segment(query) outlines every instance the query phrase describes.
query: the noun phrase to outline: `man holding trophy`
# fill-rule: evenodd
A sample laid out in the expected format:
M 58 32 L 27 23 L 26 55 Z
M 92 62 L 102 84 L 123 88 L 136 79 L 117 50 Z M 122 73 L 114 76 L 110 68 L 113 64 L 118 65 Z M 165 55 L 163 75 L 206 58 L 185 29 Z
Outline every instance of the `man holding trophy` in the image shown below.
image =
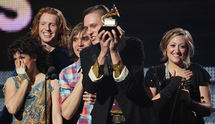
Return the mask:
M 117 15 L 119 16 L 118 9 L 114 6 L 109 12 L 108 8 L 103 5 L 96 5 L 89 8 L 85 10 L 83 14 L 83 18 L 84 26 L 86 27 L 88 36 L 94 45 L 91 46 L 81 51 L 81 63 L 83 71 L 83 86 L 86 91 L 90 93 L 97 93 L 97 99 L 93 109 L 91 113 L 92 117 L 92 124 L 113 124 L 118 123 L 125 124 L 140 124 L 144 123 L 149 124 L 158 124 L 159 122 L 158 117 L 156 111 L 152 102 L 145 91 L 143 87 L 143 80 L 144 74 L 143 70 L 144 60 L 144 53 L 143 44 L 141 40 L 134 38 L 124 36 L 124 31 L 120 27 L 116 25 L 116 20 L 112 19 L 112 16 Z

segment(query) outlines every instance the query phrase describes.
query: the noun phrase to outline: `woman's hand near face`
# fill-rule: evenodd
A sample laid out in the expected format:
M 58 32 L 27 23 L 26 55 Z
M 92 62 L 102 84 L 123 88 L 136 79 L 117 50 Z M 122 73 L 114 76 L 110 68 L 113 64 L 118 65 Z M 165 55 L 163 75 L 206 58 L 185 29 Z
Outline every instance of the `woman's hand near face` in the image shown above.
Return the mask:
M 21 74 L 25 74 L 26 72 L 26 67 L 23 61 L 24 60 L 17 60 L 15 61 L 16 71 L 18 75 Z
M 28 84 L 29 80 L 30 80 L 26 72 L 25 71 L 25 66 L 23 62 L 23 61 L 16 60 L 15 63 L 16 69 L 18 76 L 17 76 L 22 83 L 20 85 L 18 90 L 16 89 L 14 81 L 12 78 L 9 78 L 5 84 L 6 85 L 5 90 L 5 103 L 8 110 L 10 114 L 16 114 L 18 112 L 22 105 L 27 92 Z
M 27 74 L 25 70 L 26 70 L 26 66 L 23 61 L 24 60 L 17 60 L 16 62 L 15 60 L 16 71 L 18 75 L 17 77 L 18 77 L 21 82 L 24 82 L 25 80 L 25 82 L 30 80 L 30 79 Z

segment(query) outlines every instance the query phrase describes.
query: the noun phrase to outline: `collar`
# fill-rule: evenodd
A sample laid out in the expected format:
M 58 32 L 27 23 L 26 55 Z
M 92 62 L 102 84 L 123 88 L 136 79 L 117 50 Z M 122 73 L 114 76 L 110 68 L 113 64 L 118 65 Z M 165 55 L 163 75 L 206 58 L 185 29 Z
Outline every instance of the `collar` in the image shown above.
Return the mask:
M 78 73 L 81 69 L 81 65 L 80 58 L 76 61 L 77 71 Z

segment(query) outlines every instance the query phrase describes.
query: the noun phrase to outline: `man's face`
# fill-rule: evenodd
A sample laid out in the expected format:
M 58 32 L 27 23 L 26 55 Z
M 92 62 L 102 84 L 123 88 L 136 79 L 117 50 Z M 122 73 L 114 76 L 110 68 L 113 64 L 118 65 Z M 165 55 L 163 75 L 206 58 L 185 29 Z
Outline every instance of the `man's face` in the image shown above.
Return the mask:
M 40 37 L 42 42 L 52 45 L 53 44 L 55 45 L 57 43 L 59 31 L 58 24 L 59 26 L 58 18 L 57 16 L 52 14 L 45 13 L 43 14 L 42 15 L 40 19 L 39 26 L 39 37 Z
M 95 12 L 91 13 L 85 16 L 84 19 L 84 26 L 85 26 L 87 30 L 87 34 L 92 42 L 92 44 L 97 44 L 99 42 L 98 37 L 98 33 L 99 29 L 103 26 L 103 23 L 101 21 L 101 16 L 98 12 Z
M 74 52 L 76 55 L 76 56 L 80 58 L 80 52 L 85 48 L 90 46 L 91 45 L 91 41 L 90 41 L 88 36 L 87 35 L 85 31 L 81 31 L 83 32 L 80 32 L 76 35 L 74 36 L 72 40 L 73 44 L 73 48 Z

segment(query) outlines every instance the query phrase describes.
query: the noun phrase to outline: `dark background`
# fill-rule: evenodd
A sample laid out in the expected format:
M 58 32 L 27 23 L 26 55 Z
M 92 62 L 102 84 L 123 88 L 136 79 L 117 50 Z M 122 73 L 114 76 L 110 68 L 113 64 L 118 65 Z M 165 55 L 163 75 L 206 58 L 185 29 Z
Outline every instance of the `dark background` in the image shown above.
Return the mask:
M 126 32 L 126 36 L 132 36 L 137 37 L 142 40 L 144 44 L 145 54 L 145 67 L 147 67 L 163 63 L 164 62 L 160 62 L 161 57 L 161 53 L 159 49 L 159 44 L 161 39 L 165 32 L 173 28 L 179 27 L 185 29 L 189 31 L 193 37 L 195 45 L 195 56 L 190 60 L 205 66 L 214 66 L 214 59 L 215 50 L 214 46 L 215 34 L 215 0 L 78 0 L 74 1 L 64 0 L 30 0 L 28 1 L 31 5 L 33 13 L 32 21 L 36 13 L 43 7 L 48 6 L 57 8 L 61 10 L 68 22 L 71 27 L 74 27 L 78 22 L 82 21 L 81 16 L 83 11 L 88 7 L 98 4 L 104 4 L 110 9 L 114 3 L 119 11 L 121 17 L 118 20 L 119 24 Z M 14 70 L 13 62 L 8 61 L 6 53 L 7 48 L 12 41 L 15 39 L 29 31 L 32 26 L 31 22 L 26 28 L 18 32 L 11 33 L 7 33 L 0 30 L 0 43 L 1 41 L 0 50 L 1 55 L 0 64 L 0 71 Z M 0 7 L 0 13 L 4 13 L 5 11 L 3 7 Z
M 8 61 L 6 53 L 8 46 L 18 37 L 23 35 L 29 31 L 32 26 L 32 22 L 33 18 L 39 10 L 41 8 L 47 6 L 53 7 L 61 10 L 68 22 L 71 27 L 73 27 L 82 20 L 81 17 L 84 10 L 89 7 L 98 4 L 104 4 L 110 9 L 114 3 L 119 11 L 121 17 L 118 20 L 120 26 L 126 31 L 126 35 L 129 36 L 137 37 L 142 40 L 144 44 L 145 54 L 145 68 L 155 65 L 163 63 L 160 60 L 162 56 L 159 48 L 159 44 L 164 33 L 170 29 L 179 27 L 185 29 L 189 31 L 193 37 L 195 46 L 195 56 L 190 60 L 197 63 L 198 63 L 207 68 L 212 77 L 212 84 L 210 85 L 211 89 L 212 100 L 213 108 L 213 112 L 210 117 L 205 118 L 205 122 L 215 122 L 214 116 L 215 116 L 215 73 L 215 54 L 215 47 L 214 43 L 215 37 L 215 0 L 18 0 L 21 1 L 27 2 L 31 5 L 32 11 L 32 17 L 31 21 L 28 26 L 19 32 L 9 33 L 0 30 L 0 54 L 1 52 L 0 61 L 0 112 L 4 104 L 4 96 L 2 90 L 3 85 L 7 78 L 11 76 L 14 69 L 14 65 L 12 61 Z M 9 2 L 12 0 L 0 0 L 0 14 L 11 13 L 10 18 L 17 14 L 13 12 L 12 13 L 2 7 L 1 2 Z

